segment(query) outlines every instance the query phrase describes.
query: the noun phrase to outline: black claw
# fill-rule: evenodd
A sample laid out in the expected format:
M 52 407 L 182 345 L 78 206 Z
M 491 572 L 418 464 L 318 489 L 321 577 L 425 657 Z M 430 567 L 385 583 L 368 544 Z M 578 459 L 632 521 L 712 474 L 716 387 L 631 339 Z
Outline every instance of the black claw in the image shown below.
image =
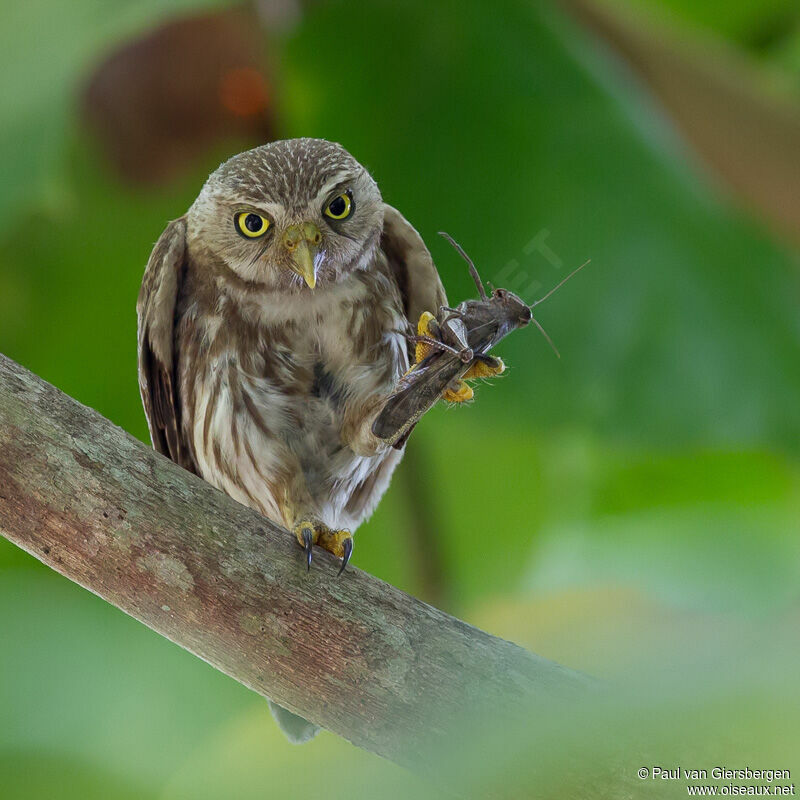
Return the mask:
M 312 550 L 313 540 L 312 533 L 307 529 L 303 531 L 304 549 L 306 554 L 307 566 L 307 571 L 310 571 L 310 567 L 312 562 Z
M 344 553 L 341 565 L 337 575 L 337 577 L 341 575 L 345 569 L 350 559 L 352 552 L 353 548 L 353 544 L 352 539 L 346 539 L 343 543 L 343 547 Z

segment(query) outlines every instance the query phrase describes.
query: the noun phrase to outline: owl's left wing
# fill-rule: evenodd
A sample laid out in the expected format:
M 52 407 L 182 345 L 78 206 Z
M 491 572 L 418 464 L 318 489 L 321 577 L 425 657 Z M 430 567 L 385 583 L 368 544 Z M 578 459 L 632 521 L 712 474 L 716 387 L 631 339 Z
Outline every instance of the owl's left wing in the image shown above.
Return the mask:
M 139 377 L 140 390 L 154 448 L 188 470 L 197 472 L 194 460 L 181 432 L 180 403 L 177 390 L 174 333 L 177 300 L 185 269 L 186 247 L 186 223 L 183 217 L 170 223 L 160 237 L 151 254 L 145 272 L 137 305 Z
M 403 298 L 405 315 L 415 331 L 420 316 L 425 310 L 436 314 L 440 306 L 447 304 L 447 298 L 440 278 L 429 251 L 420 235 L 408 221 L 394 207 L 384 204 L 384 224 L 381 241 L 381 247 L 386 257 L 391 272 Z

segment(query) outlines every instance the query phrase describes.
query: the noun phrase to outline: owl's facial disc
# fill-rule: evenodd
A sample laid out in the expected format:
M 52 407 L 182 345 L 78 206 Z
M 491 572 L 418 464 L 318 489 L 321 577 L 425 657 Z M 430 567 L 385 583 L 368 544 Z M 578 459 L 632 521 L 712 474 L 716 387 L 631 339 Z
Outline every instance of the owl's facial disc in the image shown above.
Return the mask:
M 282 243 L 290 255 L 290 268 L 303 279 L 310 289 L 314 289 L 316 282 L 316 259 L 322 239 L 321 233 L 317 225 L 310 220 L 301 224 L 288 226 L 282 235 Z
M 211 266 L 220 265 L 248 284 L 270 292 L 307 293 L 311 288 L 318 292 L 346 279 L 351 273 L 372 267 L 383 227 L 384 206 L 378 187 L 367 171 L 338 144 L 316 139 L 299 139 L 272 142 L 232 157 L 211 175 L 187 214 L 187 244 L 192 257 Z

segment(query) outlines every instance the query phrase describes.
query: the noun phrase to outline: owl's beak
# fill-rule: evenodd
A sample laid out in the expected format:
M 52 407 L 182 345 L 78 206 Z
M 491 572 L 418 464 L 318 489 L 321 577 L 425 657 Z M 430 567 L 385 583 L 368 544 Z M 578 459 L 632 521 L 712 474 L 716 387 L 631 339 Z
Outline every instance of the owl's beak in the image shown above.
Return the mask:
M 283 235 L 282 240 L 291 257 L 291 267 L 305 282 L 309 288 L 313 289 L 316 284 L 316 272 L 314 262 L 322 238 L 318 226 L 311 222 L 305 222 L 299 225 L 289 225 Z

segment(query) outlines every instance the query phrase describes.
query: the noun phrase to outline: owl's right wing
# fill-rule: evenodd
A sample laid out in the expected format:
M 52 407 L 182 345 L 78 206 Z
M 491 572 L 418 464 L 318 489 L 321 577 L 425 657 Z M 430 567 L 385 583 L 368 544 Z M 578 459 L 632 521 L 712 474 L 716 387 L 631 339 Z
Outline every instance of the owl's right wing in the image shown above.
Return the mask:
M 197 472 L 193 457 L 181 431 L 181 407 L 178 393 L 175 339 L 176 306 L 185 270 L 186 248 L 186 218 L 180 218 L 170 223 L 159 238 L 151 254 L 145 271 L 137 304 L 138 326 L 138 370 L 140 391 L 154 448 L 188 470 Z
M 447 305 L 447 300 L 444 288 L 429 251 L 420 235 L 401 213 L 391 206 L 384 204 L 384 224 L 381 241 L 381 248 L 386 256 L 389 267 L 403 299 L 405 314 L 415 332 L 420 315 L 425 311 L 429 311 L 435 315 L 441 305 Z

